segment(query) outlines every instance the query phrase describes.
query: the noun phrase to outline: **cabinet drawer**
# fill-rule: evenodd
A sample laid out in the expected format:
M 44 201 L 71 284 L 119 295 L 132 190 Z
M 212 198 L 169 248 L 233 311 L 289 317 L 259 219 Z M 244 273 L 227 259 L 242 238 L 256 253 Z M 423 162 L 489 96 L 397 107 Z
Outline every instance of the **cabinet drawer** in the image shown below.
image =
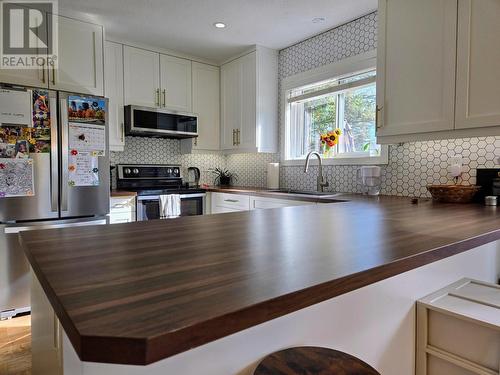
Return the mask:
M 280 199 L 261 197 L 251 197 L 250 206 L 252 210 L 257 209 L 265 209 L 276 208 L 296 206 L 307 205 L 311 205 L 315 204 L 314 202 L 300 201 L 294 200 Z
M 222 193 L 212 193 L 212 207 L 224 207 L 242 211 L 250 209 L 250 197 L 245 195 L 234 194 Z
M 131 196 L 127 197 L 111 197 L 110 200 L 110 212 L 112 213 L 125 212 L 129 212 L 134 211 L 134 213 L 136 209 L 135 206 L 135 197 Z
M 464 359 L 491 369 L 499 370 L 500 356 L 500 330 L 496 330 L 442 313 L 432 310 L 428 310 L 428 345 L 440 349 Z M 458 339 L 460 337 L 468 339 L 466 340 Z
M 135 211 L 131 211 L 129 212 L 117 212 L 119 213 L 114 212 L 110 213 L 109 217 L 110 219 L 110 224 L 125 223 L 132 222 L 136 221 L 136 213 Z

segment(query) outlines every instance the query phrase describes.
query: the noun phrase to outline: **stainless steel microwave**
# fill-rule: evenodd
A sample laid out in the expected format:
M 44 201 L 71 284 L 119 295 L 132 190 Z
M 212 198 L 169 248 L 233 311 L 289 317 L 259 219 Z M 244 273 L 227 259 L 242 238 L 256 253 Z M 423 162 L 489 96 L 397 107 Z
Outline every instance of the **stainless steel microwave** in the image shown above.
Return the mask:
M 151 137 L 176 138 L 190 138 L 198 136 L 198 117 L 194 114 L 174 111 L 162 108 L 153 108 L 129 105 L 125 107 L 125 135 Z

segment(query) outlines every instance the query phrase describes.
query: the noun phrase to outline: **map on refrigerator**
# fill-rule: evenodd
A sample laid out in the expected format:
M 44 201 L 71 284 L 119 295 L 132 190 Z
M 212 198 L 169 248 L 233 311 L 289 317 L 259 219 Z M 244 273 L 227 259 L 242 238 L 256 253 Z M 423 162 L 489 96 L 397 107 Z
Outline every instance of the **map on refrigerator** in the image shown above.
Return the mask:
M 0 198 L 9 197 L 34 196 L 34 184 L 33 163 L 33 159 L 0 159 Z

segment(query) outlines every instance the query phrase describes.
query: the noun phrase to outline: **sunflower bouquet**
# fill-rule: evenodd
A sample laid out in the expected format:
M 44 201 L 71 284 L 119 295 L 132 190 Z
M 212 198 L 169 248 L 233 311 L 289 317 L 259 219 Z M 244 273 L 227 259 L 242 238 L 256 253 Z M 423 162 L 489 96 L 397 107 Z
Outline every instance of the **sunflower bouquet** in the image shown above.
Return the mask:
M 337 145 L 340 137 L 342 133 L 340 129 L 338 128 L 323 134 L 320 134 L 320 139 L 322 148 L 324 153 L 326 154 Z

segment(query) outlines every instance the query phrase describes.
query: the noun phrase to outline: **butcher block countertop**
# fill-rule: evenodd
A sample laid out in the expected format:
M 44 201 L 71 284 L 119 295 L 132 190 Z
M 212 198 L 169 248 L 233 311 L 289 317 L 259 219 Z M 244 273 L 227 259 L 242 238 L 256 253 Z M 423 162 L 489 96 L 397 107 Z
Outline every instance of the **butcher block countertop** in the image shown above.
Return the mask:
M 477 205 L 439 204 L 424 200 L 412 205 L 409 198 L 385 197 L 374 198 L 346 195 L 335 198 L 348 201 L 273 209 L 120 224 L 21 232 L 20 239 L 30 263 L 81 360 L 97 362 L 146 365 L 256 325 L 418 267 L 500 239 L 500 208 Z

